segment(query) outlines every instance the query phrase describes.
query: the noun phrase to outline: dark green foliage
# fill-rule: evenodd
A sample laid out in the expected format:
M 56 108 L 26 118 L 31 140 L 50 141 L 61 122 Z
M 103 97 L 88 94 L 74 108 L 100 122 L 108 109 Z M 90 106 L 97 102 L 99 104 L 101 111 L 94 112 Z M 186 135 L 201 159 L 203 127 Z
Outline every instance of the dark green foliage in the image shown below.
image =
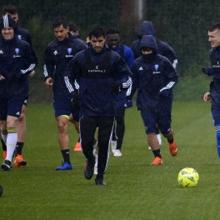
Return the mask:
M 220 8 L 219 2 L 218 0 L 206 1 L 202 1 L 196 0 L 192 1 L 188 0 L 184 1 L 168 0 L 148 0 L 147 3 L 146 18 L 153 21 L 157 29 L 158 36 L 162 39 L 169 42 L 176 50 L 179 58 L 181 70 L 190 69 L 192 65 L 203 65 L 207 63 L 209 46 L 207 36 L 207 30 L 209 26 L 215 23 L 220 21 L 220 16 L 219 12 Z
M 184 97 L 194 96 L 194 89 L 198 91 L 202 89 L 194 85 L 189 76 L 194 77 L 200 81 L 201 67 L 209 64 L 208 52 L 209 50 L 209 45 L 207 37 L 207 30 L 209 26 L 216 22 L 220 22 L 220 5 L 218 0 L 203 1 L 195 0 L 194 1 L 188 0 L 182 1 L 172 0 L 145 0 L 145 9 L 144 19 L 151 20 L 154 24 L 157 30 L 157 34 L 160 39 L 168 42 L 176 50 L 179 60 L 178 71 L 180 75 L 185 77 L 181 81 L 178 87 L 179 99 L 184 93 Z M 32 100 L 37 101 L 41 101 L 45 100 L 45 95 L 41 96 L 41 93 L 45 94 L 41 87 L 42 83 L 40 78 L 42 74 L 43 54 L 48 43 L 53 39 L 53 35 L 51 25 L 55 17 L 64 16 L 70 22 L 74 23 L 80 27 L 80 34 L 84 40 L 91 28 L 97 25 L 101 25 L 107 27 L 115 26 L 120 28 L 122 38 L 123 42 L 129 43 L 135 39 L 134 30 L 135 21 L 130 21 L 130 25 L 120 24 L 120 19 L 121 1 L 113 0 L 106 1 L 98 0 L 91 1 L 87 0 L 78 1 L 74 0 L 38 0 L 34 1 L 24 0 L 12 0 L 9 2 L 5 0 L 1 0 L 1 6 L 9 4 L 13 4 L 18 7 L 22 26 L 27 28 L 31 32 L 33 39 L 33 46 L 37 53 L 39 60 L 39 65 L 37 73 L 32 83 L 31 94 Z M 38 97 L 33 97 L 36 93 Z

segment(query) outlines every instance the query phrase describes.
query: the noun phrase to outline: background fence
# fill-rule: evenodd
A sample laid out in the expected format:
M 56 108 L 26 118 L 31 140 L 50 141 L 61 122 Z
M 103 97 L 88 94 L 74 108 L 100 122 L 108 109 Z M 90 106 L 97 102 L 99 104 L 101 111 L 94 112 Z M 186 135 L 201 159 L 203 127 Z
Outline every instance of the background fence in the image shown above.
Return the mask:
M 9 4 L 13 4 L 18 7 L 22 26 L 27 28 L 31 32 L 33 40 L 33 44 L 38 56 L 40 63 L 37 76 L 32 81 L 31 94 L 33 94 L 33 100 L 39 101 L 45 98 L 45 93 L 36 92 L 35 90 L 41 90 L 42 82 L 40 78 L 42 70 L 42 61 L 43 53 L 48 43 L 53 39 L 53 35 L 51 25 L 54 18 L 61 15 L 66 17 L 69 21 L 74 23 L 80 28 L 81 36 L 85 38 L 89 30 L 94 26 L 98 24 L 107 27 L 116 27 L 121 28 L 122 40 L 128 44 L 135 39 L 135 26 L 137 22 L 131 14 L 133 9 L 131 2 L 134 4 L 139 1 L 107 0 L 109 1 L 97 0 L 65 0 L 61 1 L 55 0 L 37 0 L 33 1 L 25 0 L 1 0 L 1 6 Z M 208 64 L 208 55 L 209 45 L 207 39 L 207 28 L 214 23 L 220 22 L 220 5 L 218 0 L 201 1 L 197 0 L 192 1 L 190 0 L 181 1 L 171 0 L 143 0 L 143 19 L 152 21 L 156 28 L 158 37 L 172 45 L 176 50 L 179 60 L 179 72 L 181 76 L 189 76 L 195 77 L 200 74 L 200 67 Z M 122 11 L 124 16 L 122 19 Z

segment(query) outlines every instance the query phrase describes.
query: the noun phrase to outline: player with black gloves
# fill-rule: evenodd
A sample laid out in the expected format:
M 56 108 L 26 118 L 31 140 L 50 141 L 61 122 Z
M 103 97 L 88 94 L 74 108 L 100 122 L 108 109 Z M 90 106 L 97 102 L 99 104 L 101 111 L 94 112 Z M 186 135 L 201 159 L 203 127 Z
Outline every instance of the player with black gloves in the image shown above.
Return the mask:
M 116 103 L 115 110 L 116 108 L 115 115 L 114 130 L 112 138 L 111 145 L 113 156 L 118 157 L 122 156 L 122 147 L 125 130 L 125 109 L 132 106 L 132 102 L 131 98 L 122 92 L 116 98 L 117 102 Z M 120 34 L 118 30 L 114 29 L 110 29 L 107 31 L 106 38 L 108 47 L 116 52 L 124 59 L 127 64 L 129 68 L 131 68 L 134 62 L 134 56 L 133 52 L 130 47 L 126 45 L 121 43 Z M 132 87 L 132 81 L 133 80 L 129 79 L 123 85 L 127 87 Z
M 144 35 L 140 43 L 140 50 L 142 55 L 136 60 L 134 65 L 132 69 L 133 75 L 133 88 L 132 95 L 136 90 L 138 91 L 137 98 L 137 106 L 140 111 L 146 130 L 147 137 L 148 143 L 151 148 L 154 155 L 154 158 L 151 165 L 157 166 L 163 164 L 163 162 L 160 151 L 160 146 L 157 137 L 156 138 L 157 128 L 165 136 L 169 144 L 169 149 L 172 156 L 177 155 L 177 145 L 176 145 L 171 127 L 171 114 L 173 98 L 173 94 L 172 91 L 173 87 L 177 81 L 177 75 L 175 70 L 172 65 L 168 59 L 158 54 L 156 40 L 152 35 Z
M 94 137 L 96 129 L 98 128 L 98 169 L 95 181 L 96 185 L 104 186 L 104 175 L 108 160 L 108 154 L 109 144 L 111 139 L 114 117 L 115 112 L 114 107 L 115 97 L 120 91 L 121 83 L 127 81 L 130 74 L 130 72 L 124 60 L 115 52 L 105 47 L 105 31 L 101 28 L 95 28 L 89 33 L 90 47 L 83 51 L 78 53 L 70 63 L 70 67 L 67 73 L 71 83 L 73 85 L 76 80 L 79 84 L 80 112 L 81 116 L 80 119 L 80 129 L 81 141 L 83 152 L 86 158 L 86 166 L 84 172 L 85 179 L 91 179 L 94 173 L 95 159 L 93 153 Z

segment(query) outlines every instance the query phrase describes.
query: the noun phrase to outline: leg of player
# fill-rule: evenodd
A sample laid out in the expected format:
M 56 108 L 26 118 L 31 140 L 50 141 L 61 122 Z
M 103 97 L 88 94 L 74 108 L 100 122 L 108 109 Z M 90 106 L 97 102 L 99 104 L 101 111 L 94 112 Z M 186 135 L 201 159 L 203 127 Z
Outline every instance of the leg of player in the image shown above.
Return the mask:
M 159 129 L 158 129 L 156 133 L 157 138 L 160 146 L 162 145 L 162 139 Z M 152 150 L 150 146 L 148 146 L 148 150 Z
M 124 111 L 123 114 L 119 116 L 116 117 L 116 125 L 117 123 L 116 127 L 117 141 L 117 146 L 114 152 L 113 153 L 114 156 L 116 157 L 120 157 L 122 156 L 122 152 L 121 152 L 124 135 L 125 129 L 124 115 Z
M 218 157 L 220 158 L 220 125 L 217 125 L 215 126 L 216 130 L 216 136 L 217 150 Z
M 170 153 L 172 156 L 176 156 L 178 152 L 178 150 L 176 142 L 175 142 L 173 133 L 172 129 L 169 129 L 167 133 L 164 133 L 164 135 L 166 138 L 169 144 L 169 149 Z
M 113 131 L 110 143 L 111 143 L 111 150 L 114 156 L 115 156 L 115 152 L 117 147 L 117 138 L 118 140 L 116 129 L 117 131 L 117 122 L 116 117 L 114 120 Z
M 7 151 L 6 142 L 7 134 L 6 121 L 1 120 L 0 123 L 0 138 L 2 146 L 2 158 L 5 159 L 6 157 L 6 149 Z
M 79 136 L 78 139 L 76 143 L 75 145 L 74 143 L 73 150 L 76 152 L 81 152 L 82 151 L 81 147 L 80 138 Z M 72 117 L 71 121 L 74 125 L 75 129 L 77 132 L 78 135 L 79 133 L 79 122 L 77 121 L 73 118 Z
M 63 159 L 63 163 L 55 169 L 61 171 L 66 170 L 70 170 L 72 169 L 72 165 L 70 161 L 70 155 L 69 144 L 69 140 L 68 127 L 69 117 L 65 115 L 61 115 L 56 118 L 58 131 L 58 140 L 61 152 Z
M 11 164 L 13 157 L 17 141 L 17 133 L 16 129 L 17 121 L 18 120 L 17 117 L 11 116 L 7 116 L 7 133 L 8 131 L 6 143 L 7 148 L 7 152 L 6 157 L 4 161 L 1 166 L 1 168 L 5 171 L 7 171 L 11 169 Z
M 17 135 L 18 137 L 15 152 L 15 157 L 13 162 L 16 167 L 25 166 L 26 166 L 27 163 L 23 156 L 22 149 L 23 151 L 25 137 L 26 131 L 26 105 L 23 105 L 22 108 L 22 112 L 19 118 L 18 117 L 17 128 Z
M 160 151 L 160 147 L 157 137 L 156 133 L 148 133 L 147 135 L 148 145 L 151 147 L 153 155 L 154 155 L 154 158 L 151 164 L 154 166 L 162 165 L 163 163 L 163 162 Z

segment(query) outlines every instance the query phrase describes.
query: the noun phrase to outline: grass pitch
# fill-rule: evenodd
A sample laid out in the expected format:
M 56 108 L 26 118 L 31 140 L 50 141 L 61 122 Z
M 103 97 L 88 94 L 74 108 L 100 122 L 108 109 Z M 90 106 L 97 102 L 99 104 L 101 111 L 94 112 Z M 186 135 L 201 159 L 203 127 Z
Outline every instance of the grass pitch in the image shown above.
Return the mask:
M 215 145 L 215 133 L 212 123 L 209 105 L 197 102 L 175 102 L 173 113 L 173 124 L 176 140 L 179 146 L 179 155 L 173 158 L 169 154 L 167 144 L 163 138 L 162 153 L 164 160 L 164 165 L 160 167 L 151 167 L 150 163 L 153 157 L 151 152 L 147 150 L 146 139 L 142 122 L 138 113 L 135 108 L 129 109 L 126 114 L 126 132 L 123 147 L 123 157 L 115 158 L 111 156 L 106 177 L 107 187 L 97 187 L 94 183 L 94 178 L 90 181 L 83 179 L 84 158 L 82 154 L 72 152 L 71 159 L 74 165 L 74 170 L 65 172 L 58 172 L 53 169 L 60 164 L 61 158 L 57 143 L 56 126 L 51 106 L 41 105 L 29 105 L 28 116 L 28 131 L 24 151 L 29 166 L 22 168 L 14 168 L 9 172 L 0 171 L 0 183 L 4 188 L 4 194 L 0 199 L 0 219 L 20 219 L 24 220 L 39 219 L 106 220 L 192 220 L 207 220 L 220 219 L 219 205 L 220 189 L 220 162 L 217 156 Z M 198 186 L 194 188 L 180 188 L 177 184 L 177 174 L 183 167 L 193 167 L 200 173 L 200 181 Z M 75 143 L 76 137 L 74 130 L 70 124 L 70 132 L 73 133 L 71 143 Z

